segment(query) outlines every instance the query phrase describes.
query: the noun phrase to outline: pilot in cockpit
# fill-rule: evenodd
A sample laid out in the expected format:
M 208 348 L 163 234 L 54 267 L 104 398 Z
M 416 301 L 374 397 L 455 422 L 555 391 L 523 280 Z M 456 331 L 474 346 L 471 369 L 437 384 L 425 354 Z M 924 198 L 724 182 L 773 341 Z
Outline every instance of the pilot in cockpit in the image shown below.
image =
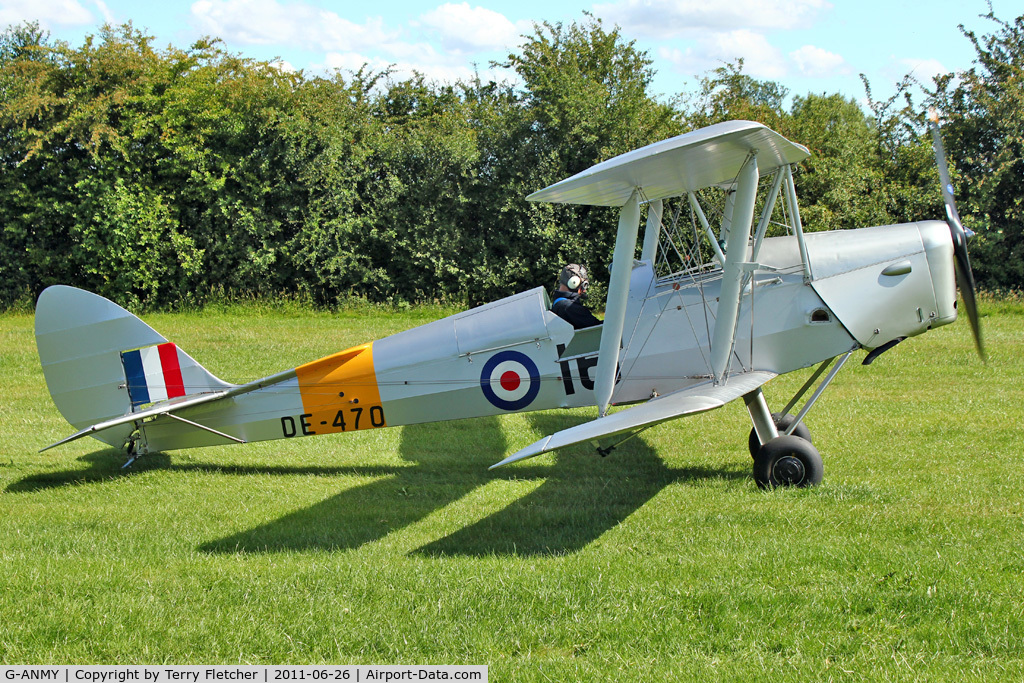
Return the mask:
M 551 311 L 560 317 L 572 324 L 575 329 L 579 329 L 601 324 L 601 320 L 595 317 L 591 311 L 582 303 L 589 285 L 586 268 L 582 265 L 571 263 L 563 268 L 559 276 L 559 287 L 551 295 L 552 300 Z

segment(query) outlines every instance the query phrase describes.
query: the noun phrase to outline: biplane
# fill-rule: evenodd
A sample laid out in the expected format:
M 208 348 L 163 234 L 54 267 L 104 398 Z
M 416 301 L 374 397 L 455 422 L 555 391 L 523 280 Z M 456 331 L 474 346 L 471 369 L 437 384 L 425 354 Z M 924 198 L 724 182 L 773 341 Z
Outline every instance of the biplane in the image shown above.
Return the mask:
M 98 295 L 66 286 L 52 286 L 40 294 L 34 330 L 47 385 L 59 412 L 79 431 L 47 448 L 88 436 L 122 450 L 130 459 L 160 451 L 309 436 L 556 408 L 597 407 L 595 419 L 544 437 L 492 466 L 499 467 L 574 444 L 591 443 L 604 456 L 621 442 L 657 424 L 743 400 L 754 424 L 748 439 L 755 480 L 761 487 L 814 485 L 822 480 L 824 465 L 802 421 L 855 350 L 867 350 L 865 364 L 903 340 L 956 320 L 959 282 L 979 353 L 983 351 L 964 230 L 957 214 L 937 126 L 932 127 L 946 210 L 945 219 L 826 232 L 804 232 L 792 171 L 810 152 L 759 123 L 732 120 L 662 141 L 616 157 L 530 195 L 527 200 L 619 208 L 619 217 L 603 324 L 578 330 L 551 312 L 548 292 L 539 287 L 241 385 L 223 382 L 133 314 Z M 778 375 L 814 367 L 806 383 L 784 407 L 773 414 L 761 388 Z

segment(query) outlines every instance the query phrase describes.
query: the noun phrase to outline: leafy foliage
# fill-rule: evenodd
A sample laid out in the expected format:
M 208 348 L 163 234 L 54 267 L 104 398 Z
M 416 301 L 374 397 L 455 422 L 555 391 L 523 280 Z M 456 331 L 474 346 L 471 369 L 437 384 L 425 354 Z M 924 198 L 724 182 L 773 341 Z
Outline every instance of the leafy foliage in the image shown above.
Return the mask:
M 670 107 L 655 101 L 648 93 L 653 75 L 650 59 L 631 42 L 624 43 L 617 28 L 606 32 L 600 20 L 588 16 L 583 24 L 538 24 L 519 54 L 510 55 L 504 65 L 513 68 L 524 83 L 517 129 L 509 131 L 520 140 L 518 220 L 524 240 L 510 247 L 521 249 L 522 262 L 533 283 L 552 283 L 563 263 L 574 261 L 589 263 L 595 280 L 606 280 L 615 234 L 616 212 L 602 208 L 526 205 L 521 198 L 536 190 L 587 169 L 595 163 L 680 132 Z M 538 252 L 535 245 L 544 245 L 543 251 Z M 506 206 L 516 200 L 508 196 Z
M 203 304 L 214 292 L 297 296 L 323 306 L 353 298 L 397 302 L 438 300 L 472 304 L 552 281 L 562 262 L 589 263 L 597 297 L 612 253 L 616 212 L 605 209 L 531 204 L 528 194 L 620 153 L 694 128 L 729 119 L 755 119 L 810 147 L 813 156 L 795 171 L 807 230 L 899 222 L 937 216 L 942 204 L 922 107 L 912 102 L 908 78 L 898 98 L 870 103 L 867 111 L 840 95 L 812 94 L 791 97 L 784 86 L 745 75 L 741 59 L 705 74 L 696 93 L 667 104 L 651 97 L 652 60 L 619 32 L 587 14 L 580 22 L 536 25 L 520 49 L 501 64 L 519 77 L 516 86 L 473 79 L 445 86 L 364 69 L 346 76 L 310 77 L 224 52 L 216 40 L 204 39 L 187 48 L 153 48 L 152 38 L 128 25 L 105 28 L 77 48 L 53 39 L 35 23 L 9 27 L 0 40 L 0 308 L 35 297 L 47 284 L 77 284 L 136 308 Z M 1024 130 L 1023 117 L 1024 16 L 1008 23 L 989 15 L 997 30 L 986 37 L 964 31 L 978 53 L 975 69 L 938 78 L 924 103 L 942 110 L 950 159 L 965 222 L 980 234 L 972 249 L 980 282 L 993 289 L 1024 286 Z
M 944 132 L 955 158 L 958 205 L 966 226 L 976 231 L 977 237 L 971 248 L 976 274 L 982 283 L 991 287 L 1020 289 L 1024 284 L 1024 112 L 1024 14 L 1010 22 L 997 19 L 990 10 L 988 17 L 997 27 L 994 33 L 982 37 L 960 27 L 976 50 L 976 66 L 954 79 L 951 74 L 938 79 L 932 101 L 948 120 Z

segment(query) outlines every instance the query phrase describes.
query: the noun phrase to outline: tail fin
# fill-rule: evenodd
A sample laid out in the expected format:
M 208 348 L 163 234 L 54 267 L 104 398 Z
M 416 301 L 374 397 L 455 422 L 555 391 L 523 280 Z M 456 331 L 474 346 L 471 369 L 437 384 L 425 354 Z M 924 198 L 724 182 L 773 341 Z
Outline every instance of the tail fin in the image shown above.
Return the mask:
M 77 430 L 128 414 L 160 401 L 226 389 L 234 386 L 216 378 L 187 354 L 128 311 L 98 295 L 68 286 L 52 286 L 42 292 L 36 306 L 35 329 L 36 342 L 47 386 L 58 410 Z M 134 426 L 126 424 L 92 435 L 103 442 L 120 447 L 132 432 Z

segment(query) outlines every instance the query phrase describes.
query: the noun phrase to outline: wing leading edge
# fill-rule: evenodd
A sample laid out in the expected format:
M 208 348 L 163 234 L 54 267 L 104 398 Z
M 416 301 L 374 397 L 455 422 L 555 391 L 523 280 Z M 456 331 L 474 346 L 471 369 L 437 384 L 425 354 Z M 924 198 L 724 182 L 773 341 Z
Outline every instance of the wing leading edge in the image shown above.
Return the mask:
M 541 439 L 490 467 L 492 469 L 572 445 L 642 429 L 673 419 L 714 409 L 755 390 L 775 377 L 776 373 L 764 371 L 753 371 L 730 376 L 727 383 L 716 385 L 710 381 L 655 398 L 641 405 L 629 408 L 556 433 Z

